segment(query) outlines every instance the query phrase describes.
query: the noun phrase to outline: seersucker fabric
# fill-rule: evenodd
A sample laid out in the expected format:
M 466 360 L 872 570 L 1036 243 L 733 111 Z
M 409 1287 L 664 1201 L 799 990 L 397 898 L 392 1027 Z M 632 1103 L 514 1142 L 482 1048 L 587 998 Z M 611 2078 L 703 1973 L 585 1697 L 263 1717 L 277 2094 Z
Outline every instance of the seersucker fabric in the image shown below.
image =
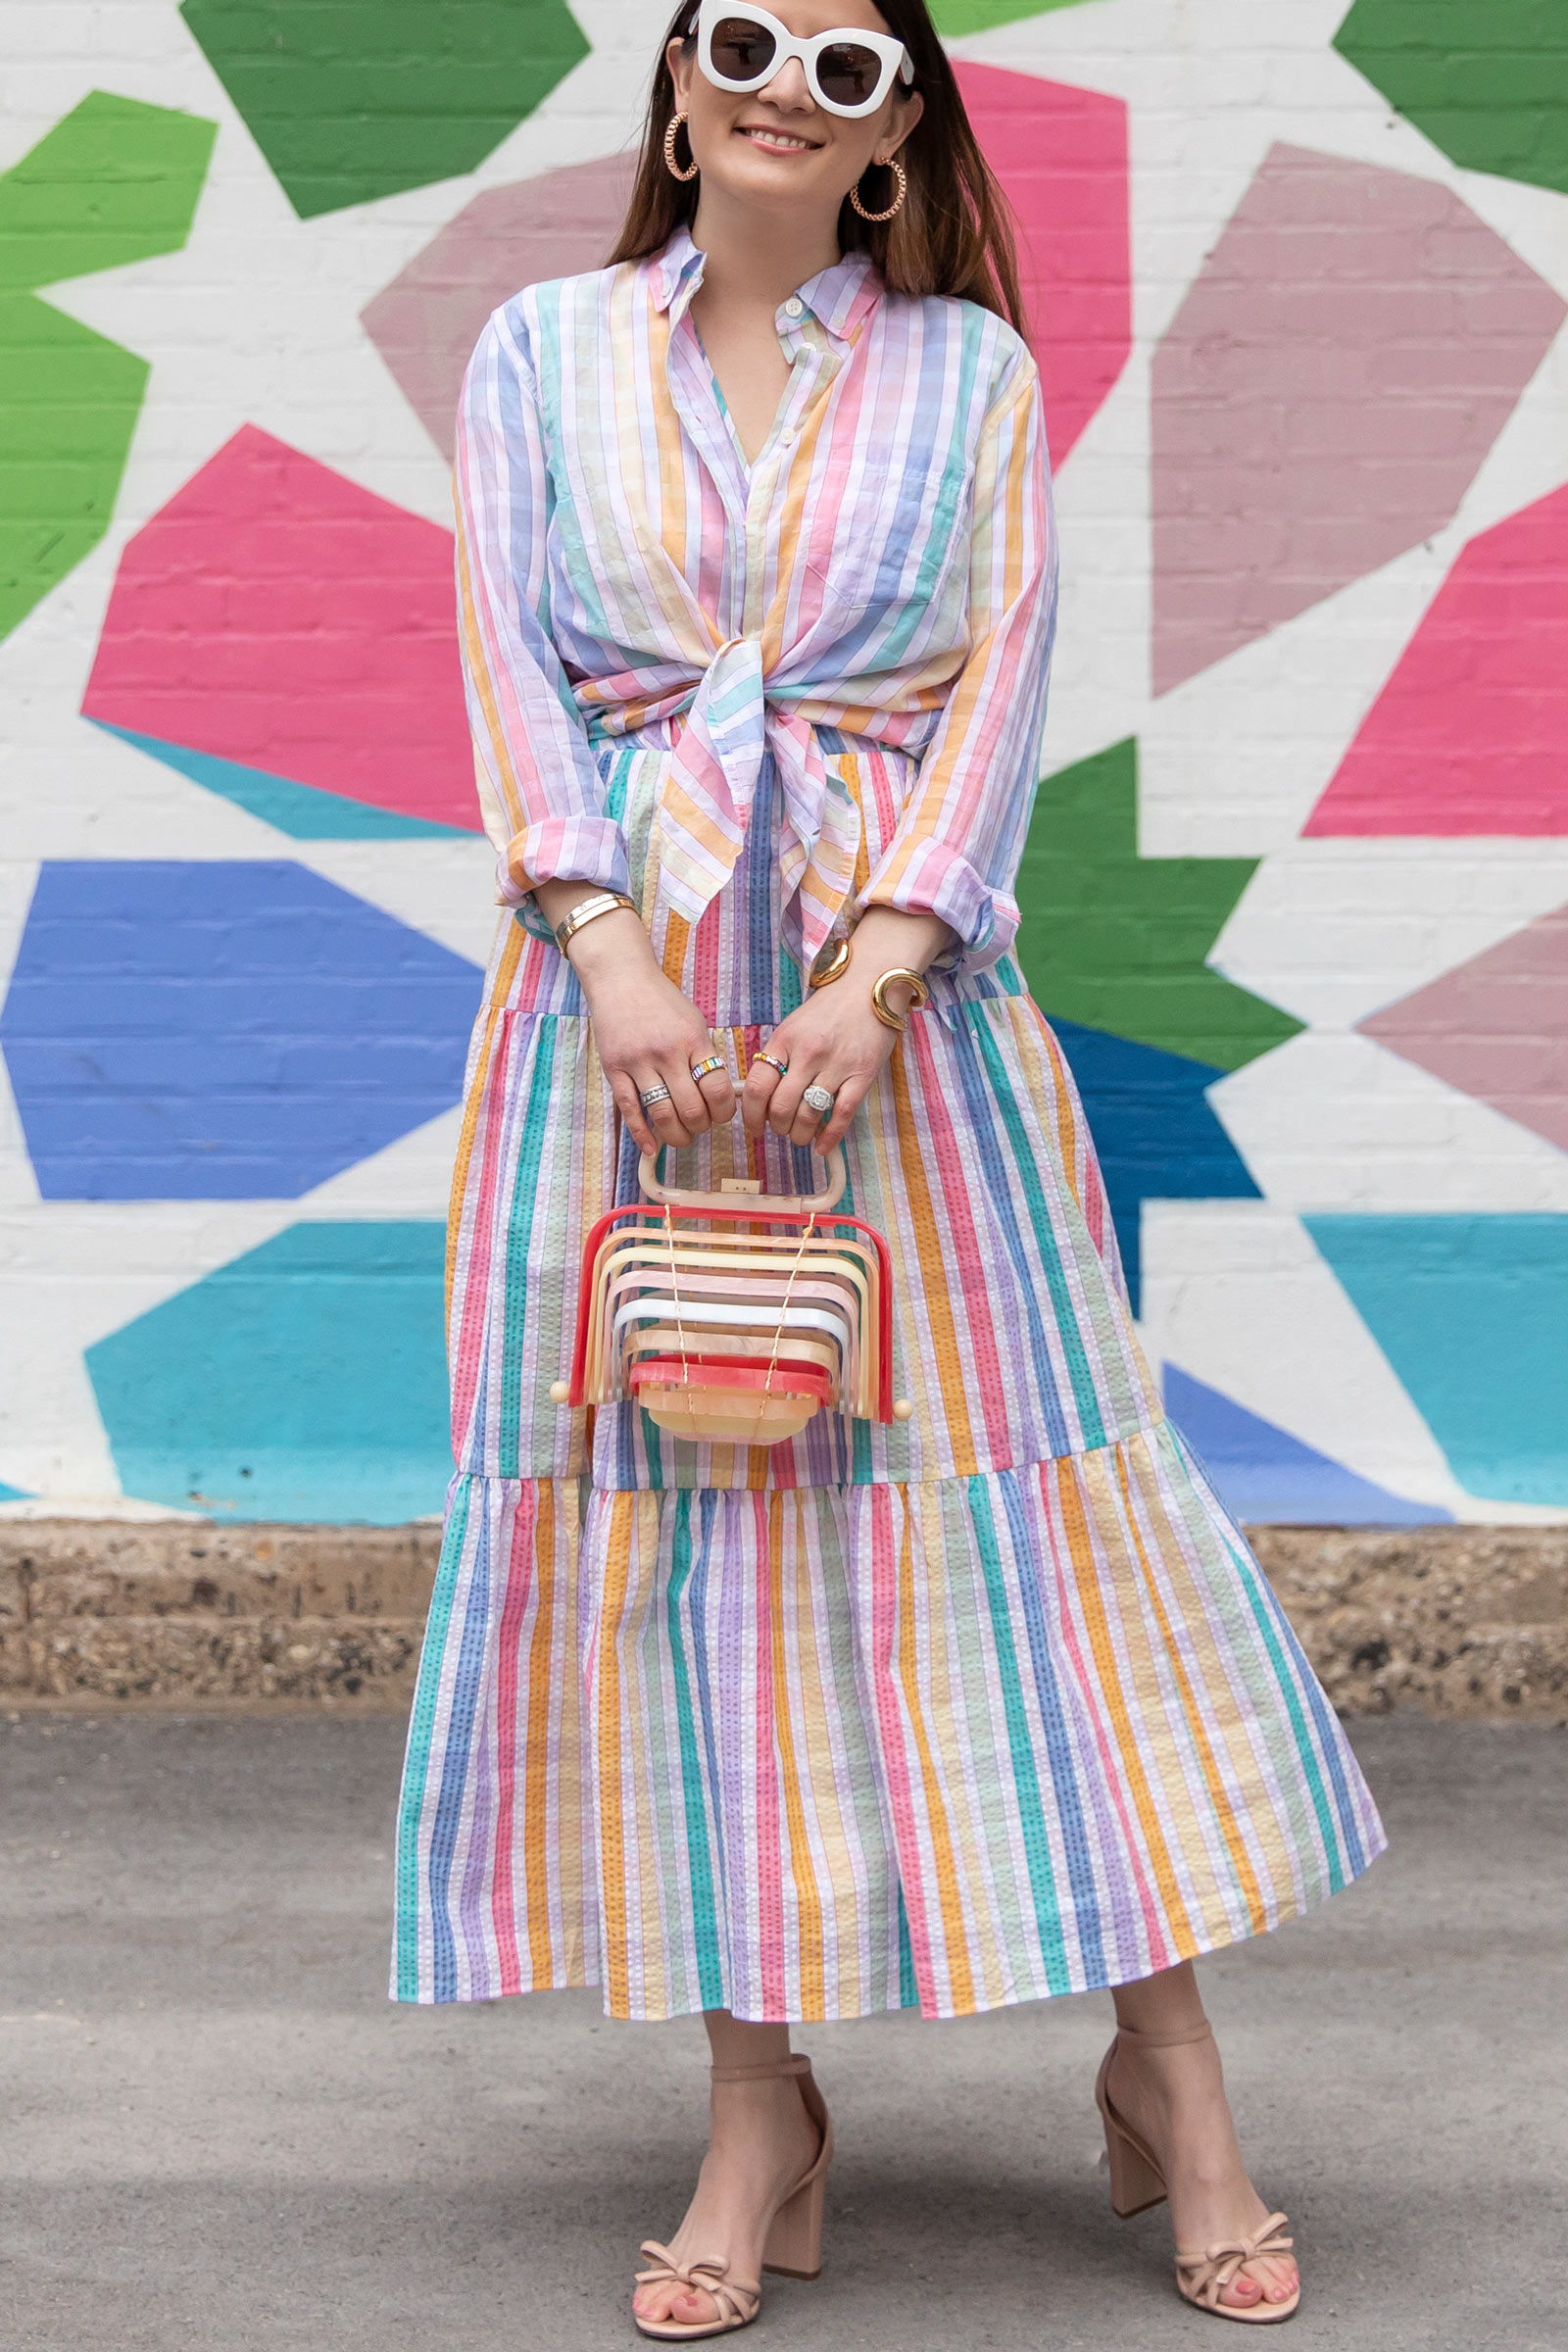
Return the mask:
M 1348 1884 L 1382 1850 L 1382 1827 L 1343 1732 L 1244 1538 L 1166 1414 L 1138 1344 L 1102 1180 L 1071 1074 L 1014 961 L 1015 875 L 1032 807 L 1055 603 L 1056 554 L 1034 362 L 1012 330 L 970 303 L 892 295 L 860 255 L 819 272 L 776 319 L 791 377 L 768 444 L 748 466 L 689 313 L 704 260 L 684 230 L 655 259 L 526 290 L 490 320 L 466 380 L 457 465 L 460 606 L 478 785 L 506 903 L 470 1054 L 448 1250 L 455 1480 L 409 1737 L 399 1830 L 394 1995 L 437 2002 L 593 1983 L 611 2015 L 649 2019 L 723 2005 L 743 2019 L 845 2017 L 910 2005 L 935 2018 L 1133 1979 L 1275 1925 Z M 772 1449 L 673 1441 L 629 1403 L 574 1414 L 548 1396 L 568 1367 L 584 1235 L 604 1209 L 638 1199 L 636 1152 L 613 1111 L 576 981 L 529 894 L 555 877 L 627 891 L 737 1080 L 800 998 L 811 955 L 873 904 L 940 913 L 957 941 L 846 1140 L 850 1206 L 886 1234 L 894 1269 L 895 1385 L 914 1415 L 889 1426 L 825 1413 Z M 680 1182 L 810 1189 L 810 1156 L 732 1128 L 676 1157 Z

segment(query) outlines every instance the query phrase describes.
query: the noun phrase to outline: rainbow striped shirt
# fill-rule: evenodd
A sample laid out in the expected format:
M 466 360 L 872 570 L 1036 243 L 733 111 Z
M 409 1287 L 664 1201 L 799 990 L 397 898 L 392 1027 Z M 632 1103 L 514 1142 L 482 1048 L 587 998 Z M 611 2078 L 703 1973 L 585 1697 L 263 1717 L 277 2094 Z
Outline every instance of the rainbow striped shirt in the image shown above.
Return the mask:
M 457 461 L 461 603 L 480 798 L 514 902 L 551 878 L 628 889 L 627 842 L 607 802 L 605 745 L 626 738 L 670 755 L 660 808 L 661 922 L 692 926 L 728 881 L 740 855 L 765 754 L 772 753 L 783 798 L 780 855 L 789 941 L 806 962 L 855 908 L 880 904 L 941 915 L 975 969 L 1005 955 L 1019 922 L 1012 884 L 1032 808 L 1055 608 L 1056 556 L 1036 365 L 1005 321 L 963 301 L 889 293 L 862 255 L 850 255 L 806 282 L 777 314 L 790 383 L 767 445 L 749 466 L 690 316 L 705 259 L 682 229 L 657 259 L 527 289 L 493 315 L 465 381 Z M 906 798 L 873 866 L 858 876 L 862 816 L 837 757 L 875 744 L 906 755 Z

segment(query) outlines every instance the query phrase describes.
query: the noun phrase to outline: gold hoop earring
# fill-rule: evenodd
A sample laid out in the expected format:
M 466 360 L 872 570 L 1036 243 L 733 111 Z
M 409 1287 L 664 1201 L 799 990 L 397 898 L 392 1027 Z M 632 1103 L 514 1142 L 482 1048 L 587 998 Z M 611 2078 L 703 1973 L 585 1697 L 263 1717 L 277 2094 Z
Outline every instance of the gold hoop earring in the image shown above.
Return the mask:
M 688 182 L 697 176 L 699 168 L 694 159 L 688 169 L 682 172 L 677 166 L 675 148 L 676 137 L 680 127 L 688 122 L 687 112 L 681 111 L 671 116 L 663 140 L 663 154 L 666 167 L 672 177 L 681 182 Z
M 858 182 L 850 191 L 850 201 L 855 212 L 866 221 L 875 223 L 888 221 L 901 211 L 906 198 L 908 187 L 907 173 L 897 158 L 891 158 L 885 167 L 897 176 L 897 192 L 893 204 L 883 212 L 869 212 L 861 201 Z

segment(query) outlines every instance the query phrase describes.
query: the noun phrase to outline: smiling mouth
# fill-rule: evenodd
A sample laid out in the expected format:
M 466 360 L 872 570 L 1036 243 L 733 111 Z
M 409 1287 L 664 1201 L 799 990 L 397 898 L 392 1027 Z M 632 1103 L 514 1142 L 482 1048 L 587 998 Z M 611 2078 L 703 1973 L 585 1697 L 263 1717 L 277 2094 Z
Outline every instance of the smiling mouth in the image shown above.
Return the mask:
M 769 125 L 737 125 L 737 134 L 756 144 L 779 151 L 808 153 L 816 151 L 822 143 L 775 129 Z

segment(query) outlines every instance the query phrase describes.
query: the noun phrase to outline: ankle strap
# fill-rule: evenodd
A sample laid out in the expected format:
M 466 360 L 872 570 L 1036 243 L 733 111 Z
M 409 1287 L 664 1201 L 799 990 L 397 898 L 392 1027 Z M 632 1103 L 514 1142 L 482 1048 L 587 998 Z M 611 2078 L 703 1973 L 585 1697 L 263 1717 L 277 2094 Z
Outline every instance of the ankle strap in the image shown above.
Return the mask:
M 1188 2044 L 1212 2038 L 1212 2026 L 1205 2018 L 1198 2025 L 1167 2032 L 1140 2030 L 1118 2025 L 1117 2034 L 1119 2038 L 1131 2044 L 1148 2048 Z
M 715 2082 L 735 2082 L 796 2077 L 810 2074 L 810 2058 L 804 2054 L 792 2054 L 781 2060 L 738 2067 L 710 2067 L 710 2080 Z

